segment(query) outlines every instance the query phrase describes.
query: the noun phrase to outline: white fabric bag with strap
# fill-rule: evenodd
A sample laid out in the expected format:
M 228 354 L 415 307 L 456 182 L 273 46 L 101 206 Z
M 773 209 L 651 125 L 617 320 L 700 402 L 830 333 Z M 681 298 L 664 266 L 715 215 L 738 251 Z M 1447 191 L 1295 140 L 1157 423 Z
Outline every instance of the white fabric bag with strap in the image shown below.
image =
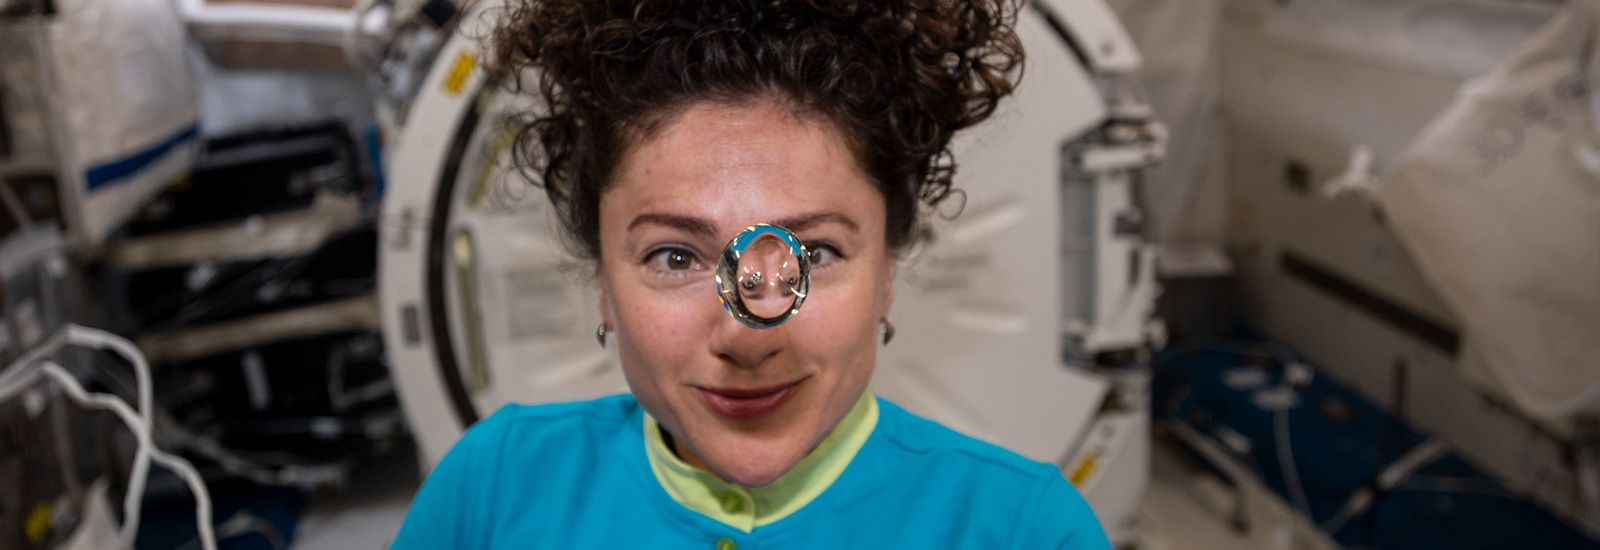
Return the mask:
M 1470 379 L 1507 398 L 1533 416 L 1557 422 L 1578 413 L 1600 411 L 1600 215 L 1600 142 L 1597 137 L 1595 59 L 1600 47 L 1600 1 L 1577 0 L 1528 41 L 1503 66 L 1465 85 L 1459 97 L 1432 122 L 1384 175 L 1380 196 L 1391 226 L 1461 322 L 1464 332 L 1463 365 Z

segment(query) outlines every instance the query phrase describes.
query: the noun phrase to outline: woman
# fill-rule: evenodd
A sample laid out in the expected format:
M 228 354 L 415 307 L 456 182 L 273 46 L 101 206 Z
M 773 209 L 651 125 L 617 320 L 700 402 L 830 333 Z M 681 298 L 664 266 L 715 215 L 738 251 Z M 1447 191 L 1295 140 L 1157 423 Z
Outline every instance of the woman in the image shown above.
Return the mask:
M 915 238 L 919 217 L 948 196 L 953 168 L 947 148 L 953 133 L 982 121 L 1014 87 L 1023 54 L 1011 25 L 1016 7 L 997 0 L 648 2 L 559 0 L 532 2 L 510 9 L 495 36 L 498 73 L 507 82 L 534 68 L 548 111 L 533 118 L 520 139 L 524 163 L 540 172 L 577 255 L 592 263 L 600 295 L 601 343 L 615 342 L 632 394 L 581 403 L 507 407 L 471 428 L 428 477 L 393 548 L 684 547 L 688 548 L 943 547 L 1108 548 L 1091 510 L 1055 468 L 955 433 L 872 396 L 867 388 L 879 339 L 887 340 L 894 260 Z M 712 275 L 725 242 L 759 222 L 785 227 L 805 243 L 813 266 L 804 310 L 776 328 L 750 328 L 724 313 Z

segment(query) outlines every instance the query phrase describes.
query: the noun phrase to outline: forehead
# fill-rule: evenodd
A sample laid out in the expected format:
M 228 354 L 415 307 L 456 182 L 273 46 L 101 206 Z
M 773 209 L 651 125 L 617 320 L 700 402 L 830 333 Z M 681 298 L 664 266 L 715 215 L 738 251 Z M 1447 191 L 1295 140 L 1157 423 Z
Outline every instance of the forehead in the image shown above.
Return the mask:
M 602 197 L 602 215 L 629 218 L 639 213 L 654 212 L 688 215 L 709 219 L 723 232 L 802 213 L 835 211 L 854 217 L 864 226 L 883 226 L 882 198 L 853 158 L 843 137 L 831 124 L 795 115 L 789 110 L 767 102 L 743 106 L 701 105 L 690 107 L 652 136 L 633 146 L 624 156 L 612 186 Z M 602 220 L 602 227 L 614 222 L 627 220 Z

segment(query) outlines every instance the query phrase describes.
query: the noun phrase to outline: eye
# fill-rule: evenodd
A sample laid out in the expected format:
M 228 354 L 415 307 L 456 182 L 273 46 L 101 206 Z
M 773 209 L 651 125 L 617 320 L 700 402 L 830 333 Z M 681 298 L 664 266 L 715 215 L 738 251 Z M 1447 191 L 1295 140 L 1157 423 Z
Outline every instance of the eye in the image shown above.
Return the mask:
M 670 247 L 656 250 L 652 252 L 646 257 L 645 262 L 650 267 L 664 271 L 686 271 L 701 268 L 693 253 L 683 248 Z
M 829 244 L 817 242 L 804 244 L 809 255 L 809 259 L 813 269 L 821 268 L 843 257 L 836 248 Z

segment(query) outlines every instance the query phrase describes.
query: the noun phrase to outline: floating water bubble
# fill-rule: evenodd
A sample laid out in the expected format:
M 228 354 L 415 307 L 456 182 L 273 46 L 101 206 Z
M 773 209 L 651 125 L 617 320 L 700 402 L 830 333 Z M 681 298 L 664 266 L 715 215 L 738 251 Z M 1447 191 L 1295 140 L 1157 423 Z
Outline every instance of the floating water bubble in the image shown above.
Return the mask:
M 793 233 L 777 226 L 760 224 L 746 229 L 733 239 L 724 250 L 718 265 L 717 278 L 719 296 L 730 315 L 751 328 L 770 328 L 781 324 L 797 313 L 805 298 L 809 285 L 810 266 L 808 255 Z

